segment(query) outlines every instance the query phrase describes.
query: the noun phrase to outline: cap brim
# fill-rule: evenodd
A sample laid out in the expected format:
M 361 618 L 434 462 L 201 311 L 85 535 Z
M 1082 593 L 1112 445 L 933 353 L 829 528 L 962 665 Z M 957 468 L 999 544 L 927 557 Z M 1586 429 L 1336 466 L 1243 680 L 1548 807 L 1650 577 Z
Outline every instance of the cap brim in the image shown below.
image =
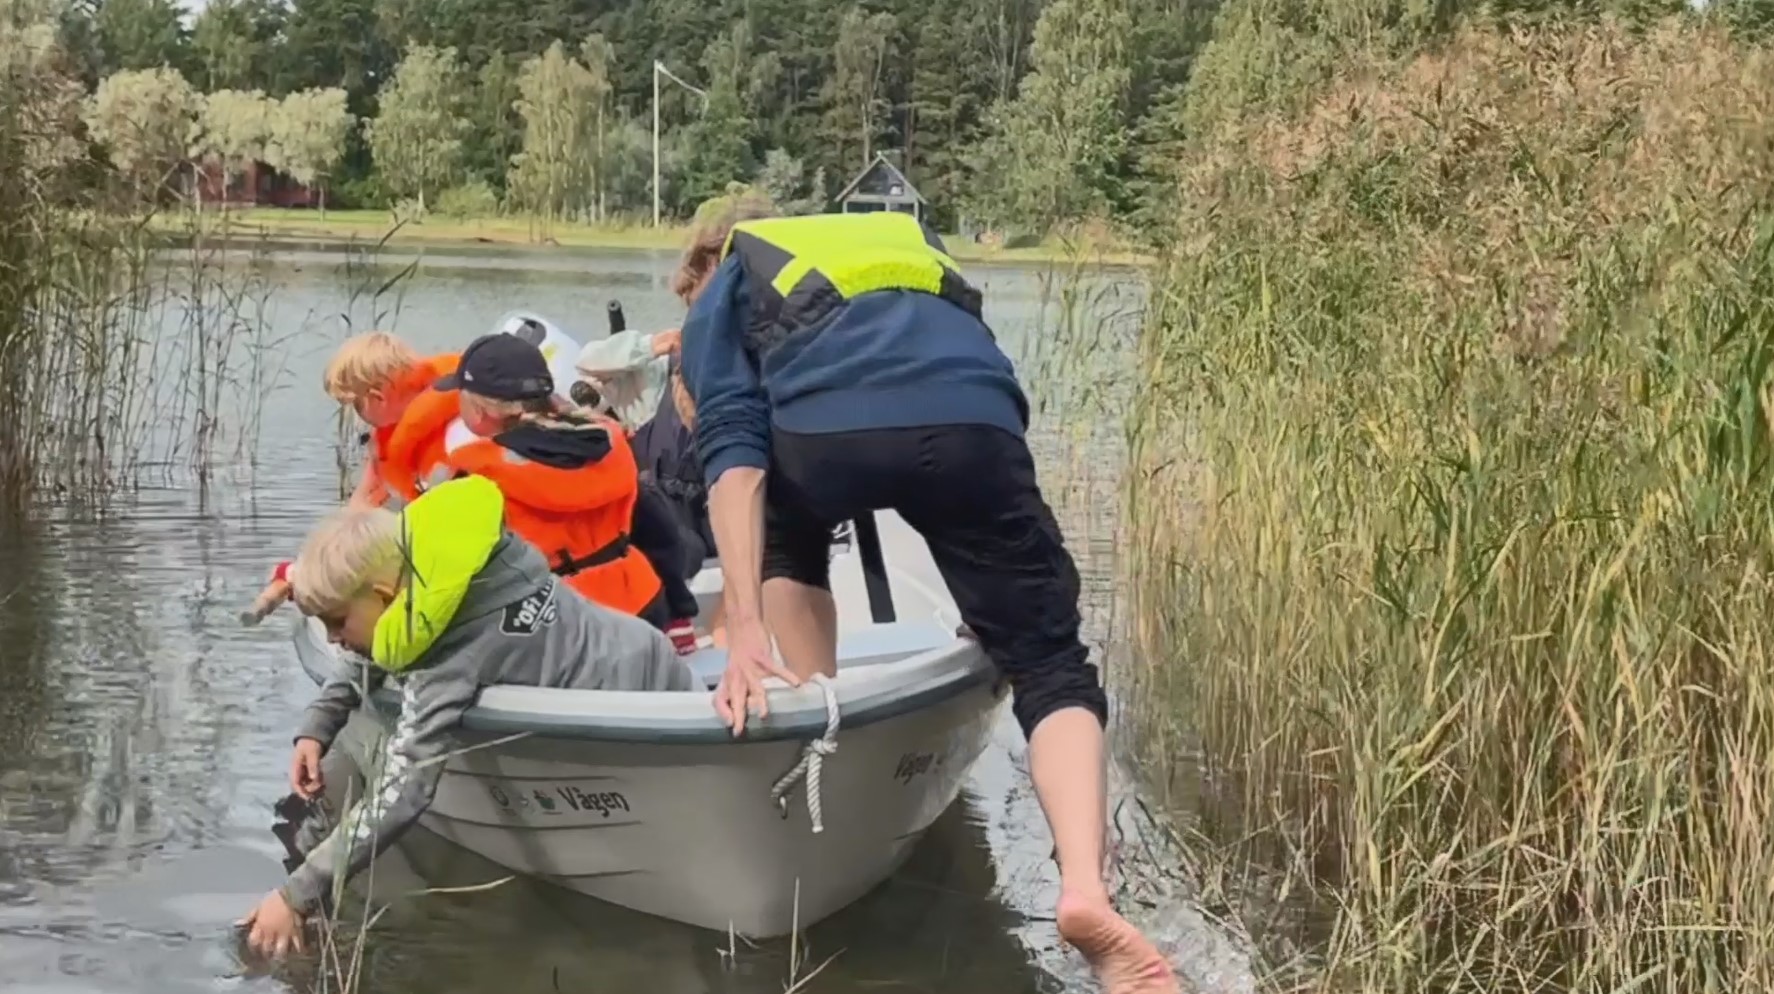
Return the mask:
M 434 389 L 441 391 L 451 391 L 460 389 L 462 385 L 460 374 L 457 372 L 448 374 L 437 379 L 432 385 Z

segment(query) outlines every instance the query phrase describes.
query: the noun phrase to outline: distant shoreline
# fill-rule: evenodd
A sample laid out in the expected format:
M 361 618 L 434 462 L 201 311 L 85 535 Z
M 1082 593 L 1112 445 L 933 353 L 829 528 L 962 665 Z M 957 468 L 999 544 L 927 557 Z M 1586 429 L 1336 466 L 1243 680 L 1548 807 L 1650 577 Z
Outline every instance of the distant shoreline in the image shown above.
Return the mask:
M 617 249 L 678 251 L 690 231 L 686 225 L 638 226 L 593 225 L 574 222 L 557 222 L 546 226 L 526 218 L 496 218 L 460 220 L 434 216 L 420 222 L 410 222 L 395 230 L 388 211 L 368 210 L 320 211 L 253 207 L 205 217 L 212 224 L 225 218 L 230 235 L 258 236 L 296 242 L 374 242 L 385 237 L 390 245 L 483 246 L 535 249 Z M 1085 260 L 1101 266 L 1136 266 L 1151 261 L 1144 255 L 1121 248 L 1064 242 L 1056 239 L 1032 247 L 994 248 L 948 236 L 949 253 L 959 261 L 1014 264 L 1064 263 Z M 167 214 L 160 217 L 156 226 L 170 234 L 189 230 L 191 218 L 189 214 Z

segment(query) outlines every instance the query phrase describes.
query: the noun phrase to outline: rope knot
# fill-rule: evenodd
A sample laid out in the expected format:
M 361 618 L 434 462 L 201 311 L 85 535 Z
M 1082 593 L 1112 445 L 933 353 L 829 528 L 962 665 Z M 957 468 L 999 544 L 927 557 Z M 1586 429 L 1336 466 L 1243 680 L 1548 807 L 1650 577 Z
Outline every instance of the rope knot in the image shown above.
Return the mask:
M 807 804 L 813 833 L 817 834 L 823 831 L 822 806 L 820 787 L 823 760 L 836 752 L 841 715 L 836 694 L 830 679 L 821 674 L 810 679 L 822 692 L 827 713 L 827 725 L 823 735 L 804 744 L 799 758 L 795 765 L 776 782 L 771 791 L 771 799 L 787 818 L 788 793 L 797 782 L 805 778 L 807 785 Z

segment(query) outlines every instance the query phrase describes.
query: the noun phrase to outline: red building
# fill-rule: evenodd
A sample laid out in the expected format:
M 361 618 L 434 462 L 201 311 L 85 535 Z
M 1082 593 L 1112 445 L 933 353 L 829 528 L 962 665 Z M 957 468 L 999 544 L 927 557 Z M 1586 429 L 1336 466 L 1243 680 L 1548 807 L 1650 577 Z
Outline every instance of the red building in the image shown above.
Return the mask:
M 205 206 L 266 206 L 290 208 L 315 208 L 321 205 L 320 194 L 261 161 L 255 162 L 231 177 L 226 176 L 221 162 L 213 157 L 192 165 L 187 178 L 188 198 Z

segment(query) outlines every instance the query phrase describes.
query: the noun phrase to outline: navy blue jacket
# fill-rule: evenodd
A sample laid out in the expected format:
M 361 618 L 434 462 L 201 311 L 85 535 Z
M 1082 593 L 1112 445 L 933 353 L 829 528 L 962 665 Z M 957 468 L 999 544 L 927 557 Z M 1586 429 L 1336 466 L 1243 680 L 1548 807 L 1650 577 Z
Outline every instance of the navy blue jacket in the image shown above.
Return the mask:
M 735 465 L 768 470 L 772 428 L 798 435 L 940 425 L 993 425 L 1020 437 L 1027 429 L 1029 408 L 1010 361 L 978 318 L 932 294 L 900 290 L 866 293 L 848 301 L 818 328 L 795 333 L 770 353 L 760 372 L 742 350 L 749 314 L 747 280 L 736 257 L 730 257 L 719 266 L 685 318 L 681 340 L 683 376 L 697 407 L 696 442 L 709 485 Z

